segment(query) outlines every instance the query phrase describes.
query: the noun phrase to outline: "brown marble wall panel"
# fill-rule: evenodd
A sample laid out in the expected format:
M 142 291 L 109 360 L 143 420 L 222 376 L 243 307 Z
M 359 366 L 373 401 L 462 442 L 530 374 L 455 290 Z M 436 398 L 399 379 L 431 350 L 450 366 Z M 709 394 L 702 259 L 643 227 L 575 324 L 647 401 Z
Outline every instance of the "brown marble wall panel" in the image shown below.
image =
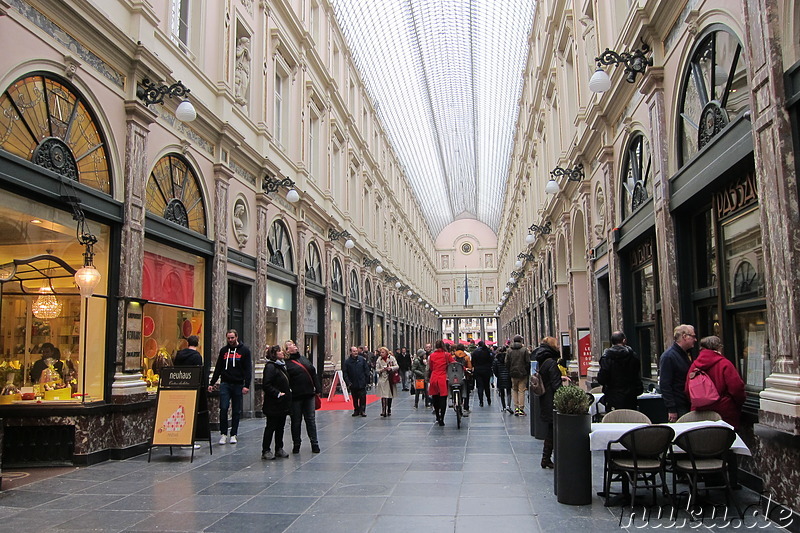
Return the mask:
M 800 436 L 793 436 L 773 429 L 763 424 L 757 424 L 754 429 L 755 437 L 755 446 L 751 448 L 756 470 L 764 481 L 764 490 L 778 503 L 795 511 L 800 509 L 800 493 L 797 489 L 800 484 L 800 471 L 798 467 L 800 463 Z

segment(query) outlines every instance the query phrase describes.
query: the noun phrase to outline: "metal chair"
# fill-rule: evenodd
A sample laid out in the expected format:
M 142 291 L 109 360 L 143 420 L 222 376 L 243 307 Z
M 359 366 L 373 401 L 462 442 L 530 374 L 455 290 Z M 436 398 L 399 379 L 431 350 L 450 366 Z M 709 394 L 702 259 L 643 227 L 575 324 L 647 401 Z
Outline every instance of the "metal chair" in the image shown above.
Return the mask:
M 602 420 L 603 423 L 643 423 L 650 424 L 651 420 L 644 414 L 638 411 L 627 409 L 618 409 L 606 413 Z
M 692 503 L 696 500 L 699 484 L 702 480 L 704 490 L 717 489 L 725 489 L 727 497 L 736 509 L 740 517 L 744 518 L 734 498 L 728 475 L 728 464 L 727 455 L 737 435 L 731 428 L 720 426 L 707 426 L 689 430 L 676 437 L 673 444 L 685 453 L 676 454 L 673 447 L 672 459 L 673 481 L 673 494 L 677 494 L 676 489 L 676 475 L 681 474 L 686 474 L 691 489 L 687 509 L 691 508 Z M 712 474 L 720 475 L 725 484 L 709 485 Z
M 631 494 L 631 506 L 633 504 L 640 482 L 644 482 L 644 488 L 652 489 L 654 506 L 657 500 L 656 489 L 659 485 L 656 475 L 660 476 L 661 480 L 660 486 L 665 495 L 670 495 L 666 482 L 665 470 L 667 453 L 674 437 L 674 431 L 671 427 L 663 425 L 649 425 L 633 429 L 625 433 L 618 439 L 609 443 L 606 450 L 608 459 L 604 490 L 607 504 L 611 483 L 616 472 L 626 476 L 627 480 L 633 487 Z M 615 444 L 620 444 L 625 448 L 626 454 L 614 453 L 611 447 Z M 626 481 L 619 476 L 621 481 Z
M 598 387 L 594 387 L 589 390 L 589 393 L 595 394 L 596 393 L 602 393 L 603 391 L 603 387 L 601 386 L 596 386 Z
M 723 419 L 717 412 L 708 410 L 709 411 L 691 411 L 678 418 L 677 423 L 687 422 L 710 421 L 718 421 Z

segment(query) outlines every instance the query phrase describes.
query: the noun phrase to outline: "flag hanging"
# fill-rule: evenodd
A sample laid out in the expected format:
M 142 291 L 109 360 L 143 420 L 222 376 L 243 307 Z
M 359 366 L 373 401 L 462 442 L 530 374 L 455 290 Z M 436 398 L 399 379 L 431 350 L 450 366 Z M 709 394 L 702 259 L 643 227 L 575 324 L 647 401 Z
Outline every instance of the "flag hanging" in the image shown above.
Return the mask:
M 469 292 L 468 285 L 468 281 L 466 269 L 465 270 L 465 275 L 464 284 L 465 292 L 464 290 L 465 298 L 465 307 L 469 306 L 468 305 Z

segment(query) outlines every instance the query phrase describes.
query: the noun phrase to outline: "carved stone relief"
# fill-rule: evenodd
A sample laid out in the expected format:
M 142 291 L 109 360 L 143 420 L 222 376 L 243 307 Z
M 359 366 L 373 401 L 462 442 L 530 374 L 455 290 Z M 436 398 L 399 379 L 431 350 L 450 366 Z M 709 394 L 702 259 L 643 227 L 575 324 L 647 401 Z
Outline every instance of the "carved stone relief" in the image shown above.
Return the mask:
M 239 35 L 237 38 L 234 81 L 234 94 L 236 103 L 242 106 L 247 105 L 249 93 L 251 62 L 251 42 L 249 37 L 245 35 Z
M 240 249 L 246 245 L 249 237 L 249 211 L 245 199 L 240 197 L 234 202 L 233 211 L 233 216 L 231 217 L 233 228 L 233 233 Z

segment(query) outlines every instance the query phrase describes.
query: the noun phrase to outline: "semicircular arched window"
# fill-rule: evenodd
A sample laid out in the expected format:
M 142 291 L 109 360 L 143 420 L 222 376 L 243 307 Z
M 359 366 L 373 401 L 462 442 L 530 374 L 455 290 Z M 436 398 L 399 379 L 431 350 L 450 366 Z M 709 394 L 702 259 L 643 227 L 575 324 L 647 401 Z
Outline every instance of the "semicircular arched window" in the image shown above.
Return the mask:
M 338 259 L 334 258 L 332 262 L 331 275 L 331 289 L 339 294 L 343 294 L 343 273 L 341 264 Z
M 382 310 L 383 308 L 383 290 L 382 288 L 379 284 L 376 288 L 375 299 L 375 306 L 378 310 Z
M 730 121 L 749 107 L 748 70 L 741 44 L 737 37 L 725 28 L 718 26 L 701 40 L 695 49 L 684 76 L 678 124 L 680 167 L 686 163 L 715 136 L 727 126 Z
M 365 280 L 364 295 L 364 304 L 371 306 L 373 301 L 372 296 L 372 287 L 369 279 Z
M 163 157 L 158 161 L 151 172 L 147 185 L 146 196 L 146 207 L 147 211 L 186 228 L 205 235 L 206 231 L 206 222 L 205 207 L 197 176 L 187 162 L 180 156 L 172 154 Z
M 268 235 L 267 245 L 269 256 L 269 263 L 282 268 L 286 270 L 293 271 L 293 263 L 292 246 L 290 237 L 286 227 L 281 221 L 277 220 L 273 222 Z
M 111 194 L 110 166 L 108 161 L 107 144 L 88 104 L 79 94 L 64 82 L 47 74 L 35 74 L 16 80 L 0 97 L 0 148 L 59 174 L 105 193 Z
M 305 261 L 305 271 L 306 279 L 319 283 L 322 282 L 321 264 L 319 251 L 315 243 L 311 242 L 308 246 Z
M 622 192 L 621 196 L 622 202 L 622 220 L 626 219 L 636 211 L 646 200 L 652 196 L 652 159 L 649 141 L 639 133 L 634 135 L 628 145 L 625 155 L 622 178 Z
M 350 273 L 349 280 L 350 284 L 349 289 L 349 295 L 351 300 L 358 301 L 360 300 L 359 279 L 358 274 L 354 268 Z

